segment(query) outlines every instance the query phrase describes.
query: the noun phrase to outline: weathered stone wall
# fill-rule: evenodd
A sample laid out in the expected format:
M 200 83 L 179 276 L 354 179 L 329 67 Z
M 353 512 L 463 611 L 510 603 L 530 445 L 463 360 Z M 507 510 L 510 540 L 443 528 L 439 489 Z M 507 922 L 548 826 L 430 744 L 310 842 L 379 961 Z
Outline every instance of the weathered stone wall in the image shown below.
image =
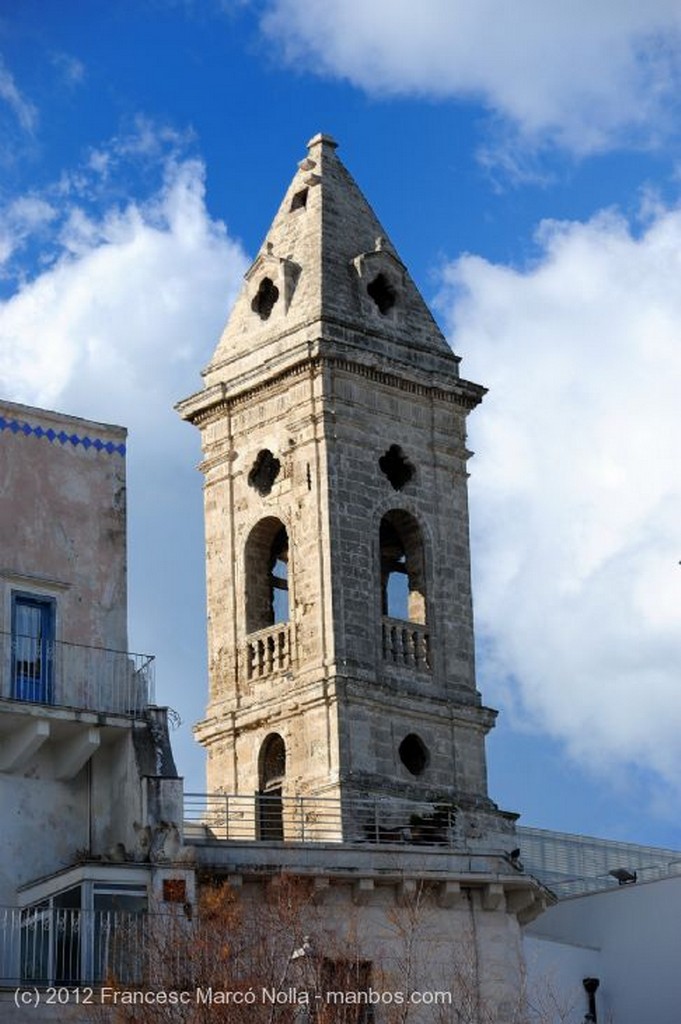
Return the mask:
M 284 735 L 287 748 L 287 791 L 327 786 L 338 773 L 332 694 L 327 684 L 332 645 L 328 527 L 328 491 L 326 485 L 325 449 L 321 443 L 321 377 L 313 368 L 297 376 L 259 391 L 204 428 L 205 498 L 209 624 L 210 703 L 207 718 L 198 735 L 208 744 L 208 789 L 251 794 L 258 789 L 258 754 L 265 737 L 273 731 Z M 288 537 L 289 621 L 280 625 L 287 632 L 286 649 L 274 671 L 260 671 L 255 664 L 248 619 L 249 571 L 267 576 L 266 552 L 250 543 L 254 532 L 265 520 L 276 520 L 285 527 Z M 268 493 L 260 493 L 248 480 L 260 453 L 267 449 L 281 465 Z
M 466 409 L 410 381 L 376 371 L 368 375 L 359 367 L 347 370 L 341 367 L 328 374 L 328 399 L 334 410 L 335 434 L 329 444 L 329 482 L 333 527 L 334 595 L 343 615 L 337 617 L 339 656 L 359 665 L 383 672 L 380 654 L 380 600 L 379 527 L 382 516 L 391 509 L 403 509 L 415 517 L 422 534 L 425 559 L 427 624 L 432 635 L 431 653 L 438 696 L 475 703 L 469 551 L 465 433 Z M 413 469 L 413 477 L 399 490 L 394 489 L 378 462 L 393 445 L 398 445 Z
M 387 382 L 382 374 L 367 375 L 341 370 L 329 374 L 329 402 L 334 408 L 335 433 L 329 444 L 330 530 L 337 665 L 347 665 L 352 676 L 342 708 L 344 772 L 369 774 L 380 787 L 380 777 L 414 789 L 487 796 L 483 738 L 493 719 L 480 709 L 475 685 L 466 483 L 465 410 L 405 381 Z M 387 657 L 382 636 L 381 581 L 379 536 L 382 517 L 395 510 L 406 513 L 418 524 L 423 548 L 425 587 L 425 626 L 429 648 L 429 665 L 406 666 Z M 401 739 L 414 731 L 422 738 L 430 754 L 429 763 L 418 781 L 405 769 L 397 753 Z M 414 475 L 397 491 L 378 464 L 393 445 L 399 446 Z
M 341 775 L 359 791 L 407 790 L 415 797 L 487 797 L 484 740 L 494 715 L 481 707 L 475 687 L 466 487 L 465 410 L 449 396 L 401 379 L 316 361 L 280 382 L 273 382 L 214 414 L 203 428 L 211 696 L 207 717 L 198 734 L 209 750 L 208 789 L 248 794 L 259 789 L 257 763 L 259 747 L 270 731 L 284 735 L 288 753 L 286 793 L 324 791 Z M 406 666 L 386 658 L 382 637 L 380 525 L 383 516 L 398 509 L 417 522 L 422 539 L 425 589 L 425 631 L 429 648 L 429 666 Z M 248 553 L 249 538 L 262 522 L 283 523 L 289 537 L 289 618 L 286 663 L 262 672 L 252 670 L 248 616 L 249 578 L 261 551 Z M 418 780 L 407 770 L 397 754 L 402 739 L 415 731 L 428 749 L 428 767 Z M 394 489 L 378 462 L 396 444 L 413 469 L 413 476 L 400 491 Z M 259 493 L 248 478 L 262 450 L 269 450 L 281 465 L 267 494 Z

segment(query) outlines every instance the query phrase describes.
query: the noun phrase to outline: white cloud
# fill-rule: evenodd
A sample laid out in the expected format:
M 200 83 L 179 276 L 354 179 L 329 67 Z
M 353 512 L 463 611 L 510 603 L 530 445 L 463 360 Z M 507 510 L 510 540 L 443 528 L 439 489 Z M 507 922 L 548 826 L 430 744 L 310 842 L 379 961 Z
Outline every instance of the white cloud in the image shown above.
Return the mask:
M 581 764 L 613 775 L 627 766 L 650 768 L 680 794 L 681 737 L 681 465 L 678 428 L 681 373 L 681 209 L 662 209 L 658 203 L 653 218 L 639 234 L 615 212 L 604 212 L 585 223 L 544 223 L 538 234 L 539 257 L 531 267 L 518 271 L 466 255 L 446 268 L 442 303 L 449 316 L 453 346 L 464 358 L 464 374 L 489 386 L 490 393 L 471 421 L 471 444 L 478 453 L 472 464 L 472 522 L 475 540 L 476 622 L 485 653 L 481 666 L 483 692 L 490 701 L 512 696 L 523 719 L 563 740 Z
M 158 699 L 177 707 L 188 726 L 204 713 L 205 677 L 201 670 L 206 637 L 202 576 L 201 483 L 195 468 L 199 458 L 198 437 L 173 411 L 174 403 L 200 387 L 199 369 L 209 360 L 247 261 L 240 247 L 230 238 L 223 224 L 210 218 L 204 204 L 203 164 L 195 160 L 174 161 L 166 160 L 165 182 L 152 198 L 95 213 L 72 206 L 66 219 L 53 224 L 56 261 L 0 306 L 0 388 L 4 397 L 129 426 L 130 623 L 132 649 L 148 649 L 159 655 Z M 194 773 L 192 788 L 203 785 L 199 750 L 186 729 L 176 747 L 182 769 Z
M 194 132 L 190 129 L 180 131 L 168 124 L 160 124 L 141 114 L 131 118 L 125 130 L 107 140 L 105 144 L 90 148 L 84 164 L 62 172 L 60 179 L 50 188 L 51 193 L 61 201 L 65 199 L 102 201 L 109 189 L 109 198 L 114 190 L 126 195 L 135 174 L 142 168 L 149 174 L 163 167 L 171 160 L 182 158 L 194 140 Z
M 0 99 L 8 105 L 14 116 L 24 130 L 29 133 L 34 132 L 37 120 L 37 111 L 34 105 L 22 94 L 17 86 L 13 76 L 0 55 Z
M 410 0 L 308 0 L 271 0 L 261 21 L 263 31 L 278 47 L 290 64 L 323 74 L 340 76 L 374 94 L 411 94 L 480 100 L 528 144 L 556 143 L 582 155 L 625 141 L 654 142 L 656 135 L 671 130 L 681 77 L 681 8 L 676 0 L 600 0 L 574 0 L 562 4 L 525 0 L 508 3 L 497 0 L 424 0 L 416 5 Z
M 118 216 L 122 205 L 128 218 L 135 215 L 136 204 L 126 206 L 129 195 L 151 180 L 158 182 L 183 160 L 194 135 L 191 131 L 180 132 L 171 126 L 156 123 L 140 114 L 130 119 L 126 130 L 114 136 L 101 146 L 89 150 L 83 163 L 71 169 L 64 169 L 57 180 L 44 186 L 42 191 L 10 198 L 0 209 L 0 264 L 3 278 L 20 282 L 33 273 L 36 261 L 42 266 L 51 265 L 68 251 L 72 255 L 83 255 L 96 244 L 104 243 L 116 220 L 125 221 Z M 154 203 L 146 202 L 144 216 L 150 225 L 155 214 Z M 158 219 L 161 226 L 165 223 L 166 215 L 161 203 Z M 101 209 L 108 209 L 108 214 L 102 216 Z
M 67 387 L 90 405 L 89 416 L 103 400 L 112 408 L 129 405 L 136 420 L 142 411 L 146 423 L 153 422 L 147 400 L 136 410 L 130 388 L 140 389 L 140 400 L 149 382 L 167 392 L 169 384 L 186 387 L 187 379 L 177 375 L 178 352 L 192 350 L 195 358 L 198 341 L 192 337 L 216 311 L 212 303 L 218 299 L 224 317 L 226 299 L 225 292 L 241 264 L 239 250 L 229 240 L 222 225 L 210 221 L 203 205 L 203 168 L 197 161 L 186 161 L 169 167 L 167 180 L 160 194 L 143 204 L 131 203 L 122 210 L 115 207 L 95 217 L 74 206 L 60 229 L 59 240 L 63 253 L 53 267 L 25 286 L 3 307 L 1 319 L 3 343 L 0 359 L 0 379 L 25 401 L 55 402 Z M 127 384 L 101 394 L 102 359 L 116 365 L 128 379 Z M 189 361 L 190 372 L 195 375 L 199 363 Z M 13 210 L 28 205 L 24 200 L 13 203 Z
M 53 206 L 41 197 L 27 194 L 11 200 L 6 207 L 0 209 L 0 266 L 8 262 L 10 258 L 24 243 L 27 239 L 54 221 L 57 215 Z
M 85 79 L 86 69 L 82 61 L 72 55 L 61 51 L 53 52 L 51 59 L 54 66 L 60 74 L 64 82 L 68 87 L 73 88 L 82 84 Z

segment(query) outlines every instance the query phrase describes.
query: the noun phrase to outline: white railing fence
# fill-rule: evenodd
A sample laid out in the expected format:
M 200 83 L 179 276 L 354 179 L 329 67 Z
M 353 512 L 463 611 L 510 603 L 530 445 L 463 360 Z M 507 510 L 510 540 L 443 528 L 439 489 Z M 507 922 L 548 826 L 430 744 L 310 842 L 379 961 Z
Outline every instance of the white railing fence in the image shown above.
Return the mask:
M 37 985 L 68 985 L 92 982 L 115 981 L 125 983 L 136 983 L 143 980 L 149 946 L 149 918 L 144 914 L 134 914 L 109 911 L 88 911 L 41 906 L 22 909 L 0 907 L 0 986 L 28 984 Z

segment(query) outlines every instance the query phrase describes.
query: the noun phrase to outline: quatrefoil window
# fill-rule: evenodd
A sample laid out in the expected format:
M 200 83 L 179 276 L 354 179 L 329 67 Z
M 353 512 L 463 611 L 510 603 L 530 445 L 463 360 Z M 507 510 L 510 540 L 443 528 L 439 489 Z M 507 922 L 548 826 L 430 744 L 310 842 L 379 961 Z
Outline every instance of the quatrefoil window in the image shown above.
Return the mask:
M 398 445 L 392 445 L 379 460 L 379 466 L 381 470 L 388 479 L 394 490 L 400 491 L 412 479 L 415 473 L 415 469 Z
M 269 495 L 280 471 L 281 463 L 270 450 L 264 449 L 259 452 L 248 475 L 248 484 L 252 487 L 262 496 Z
M 258 314 L 262 321 L 268 320 L 273 308 L 279 297 L 279 290 L 269 277 L 264 277 L 261 282 L 257 292 L 251 304 L 252 310 Z

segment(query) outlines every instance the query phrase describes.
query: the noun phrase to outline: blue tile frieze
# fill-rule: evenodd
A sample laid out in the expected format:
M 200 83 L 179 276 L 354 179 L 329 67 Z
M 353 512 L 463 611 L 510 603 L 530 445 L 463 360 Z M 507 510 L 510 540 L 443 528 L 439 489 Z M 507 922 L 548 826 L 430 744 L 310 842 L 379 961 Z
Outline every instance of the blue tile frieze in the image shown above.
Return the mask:
M 46 428 L 40 425 L 33 425 L 27 422 L 6 418 L 0 415 L 0 432 L 7 430 L 14 434 L 22 434 L 46 439 L 51 443 L 58 443 L 65 447 L 68 443 L 74 447 L 81 446 L 87 450 L 92 448 L 97 451 L 125 456 L 126 452 L 126 447 L 124 443 L 116 443 L 112 441 L 105 441 L 97 437 L 84 436 L 82 437 L 74 433 L 68 433 L 63 430 L 57 431 L 52 428 Z

